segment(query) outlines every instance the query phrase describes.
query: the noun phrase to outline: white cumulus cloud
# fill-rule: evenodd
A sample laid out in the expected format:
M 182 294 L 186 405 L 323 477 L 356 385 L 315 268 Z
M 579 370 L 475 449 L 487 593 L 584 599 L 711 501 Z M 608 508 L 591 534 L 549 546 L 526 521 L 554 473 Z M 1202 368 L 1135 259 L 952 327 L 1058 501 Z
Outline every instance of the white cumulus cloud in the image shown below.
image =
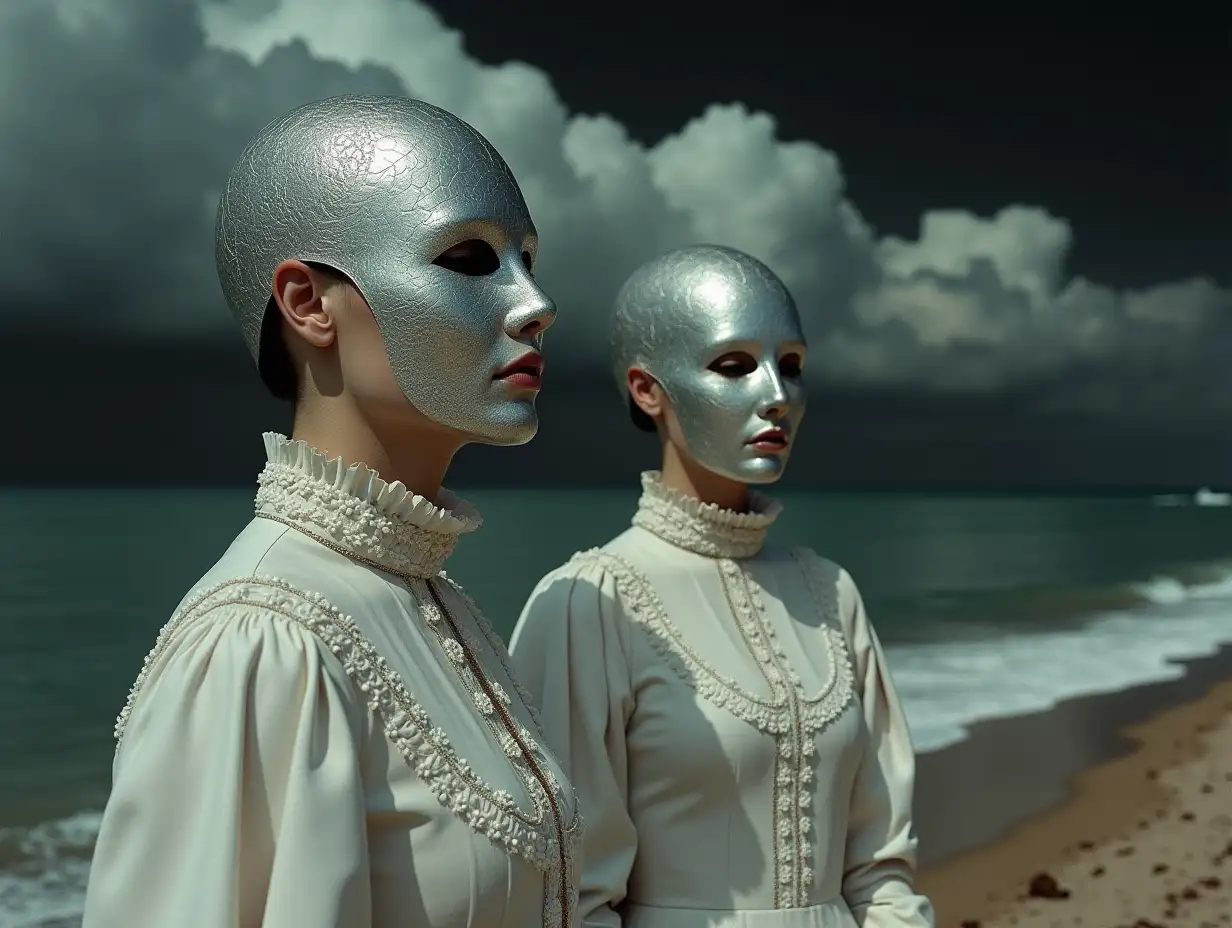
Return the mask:
M 211 234 L 216 193 L 244 142 L 266 121 L 301 102 L 341 92 L 404 93 L 446 107 L 489 136 L 518 176 L 542 236 L 541 277 L 563 311 L 550 345 L 565 364 L 594 365 L 603 355 L 600 321 L 620 281 L 641 261 L 670 246 L 706 240 L 742 248 L 769 263 L 793 288 L 814 344 L 813 365 L 829 378 L 979 391 L 1033 381 L 1094 365 L 1172 362 L 1176 367 L 1226 325 L 1232 297 L 1207 280 L 1181 281 L 1125 293 L 1065 274 L 1073 234 L 1066 221 L 1030 206 L 1011 205 L 988 218 L 953 209 L 924 214 L 915 240 L 878 236 L 847 198 L 839 156 L 809 141 L 780 139 L 773 116 L 735 104 L 711 104 L 680 129 L 649 148 L 633 140 L 615 116 L 569 113 L 544 72 L 523 62 L 482 63 L 467 55 L 463 37 L 414 0 L 10 0 L 0 8 L 0 270 L 16 289 L 1 311 L 20 322 L 89 330 L 184 334 L 224 332 L 229 324 L 213 276 Z

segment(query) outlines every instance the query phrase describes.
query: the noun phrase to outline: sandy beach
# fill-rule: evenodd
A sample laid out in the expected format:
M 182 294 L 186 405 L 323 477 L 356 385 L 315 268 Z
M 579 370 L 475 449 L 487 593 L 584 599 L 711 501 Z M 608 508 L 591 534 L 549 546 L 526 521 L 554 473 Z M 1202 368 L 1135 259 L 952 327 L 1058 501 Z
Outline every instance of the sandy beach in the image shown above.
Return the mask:
M 935 900 L 939 928 L 1034 928 L 1038 926 L 1217 928 L 1232 924 L 1232 648 L 1187 665 L 1184 678 L 1120 693 L 1074 700 L 1048 712 L 978 725 L 967 742 L 921 758 L 918 806 L 923 857 L 920 885 Z

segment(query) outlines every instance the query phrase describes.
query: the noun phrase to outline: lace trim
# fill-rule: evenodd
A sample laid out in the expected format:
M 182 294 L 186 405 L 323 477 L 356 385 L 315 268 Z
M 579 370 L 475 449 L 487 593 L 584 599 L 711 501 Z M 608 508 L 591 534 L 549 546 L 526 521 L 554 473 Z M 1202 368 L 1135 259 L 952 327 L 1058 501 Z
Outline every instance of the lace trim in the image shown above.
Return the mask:
M 467 661 L 467 652 L 473 655 L 479 653 L 474 640 L 465 628 L 449 623 L 427 588 L 428 581 L 415 581 L 424 586 L 423 595 L 416 595 L 426 622 L 472 698 L 473 703 L 525 783 L 528 794 L 534 797 L 540 814 L 545 813 L 538 803 L 545 800 L 542 787 L 530 768 L 513 733 L 505 729 L 496 716 L 497 709 Z M 548 762 L 546 754 L 539 743 L 542 733 L 541 728 L 538 737 L 519 724 L 517 735 L 540 762 L 542 771 L 557 794 L 564 794 Z M 504 707 L 510 707 L 512 700 L 498 681 L 487 679 L 486 685 Z M 493 649 L 501 662 L 508 668 L 501 653 Z M 456 637 L 450 637 L 446 632 L 447 624 Z M 494 644 L 493 639 L 484 634 L 490 647 Z M 469 597 L 460 597 L 467 606 Z M 539 728 L 537 717 L 534 724 Z
M 316 636 L 338 659 L 355 688 L 365 696 L 370 710 L 384 722 L 384 734 L 443 806 L 508 853 L 523 859 L 545 875 L 545 890 L 559 887 L 561 877 L 570 881 L 570 899 L 576 899 L 574 871 L 582 839 L 582 818 L 574 814 L 565 840 L 567 874 L 561 874 L 554 824 L 544 813 L 541 794 L 530 790 L 535 811 L 524 812 L 509 792 L 490 788 L 455 750 L 444 731 L 434 725 L 395 672 L 356 628 L 353 622 L 318 594 L 303 591 L 274 577 L 251 577 L 229 580 L 195 594 L 162 629 L 135 682 L 115 726 L 115 739 L 121 744 L 137 698 L 155 664 L 161 659 L 177 632 L 190 621 L 229 607 L 239 606 L 264 610 L 281 616 Z M 544 899 L 544 925 L 561 925 L 564 914 L 556 891 Z
M 439 505 L 411 491 L 399 481 L 389 482 L 380 477 L 379 473 L 361 462 L 348 465 L 339 457 L 332 458 L 302 440 L 292 440 L 276 432 L 266 432 L 263 436 L 269 463 L 284 465 L 318 483 L 323 483 L 373 507 L 400 522 L 435 532 L 459 534 L 473 531 L 482 524 L 482 519 L 473 506 L 442 487 L 437 494 Z
M 474 620 L 484 637 L 493 653 L 501 664 L 523 706 L 531 717 L 540 738 L 545 738 L 539 711 L 529 692 L 524 686 L 515 672 L 504 640 L 497 634 L 476 603 L 465 590 L 442 571 L 439 578 L 448 584 L 453 593 L 459 598 Z
M 629 618 L 649 629 L 652 648 L 681 679 L 709 703 L 727 711 L 775 740 L 773 819 L 775 870 L 775 909 L 806 905 L 813 879 L 812 830 L 816 736 L 844 713 L 855 697 L 854 674 L 846 638 L 841 629 L 836 595 L 825 591 L 809 553 L 799 548 L 792 556 L 803 573 L 819 616 L 829 674 L 818 693 L 808 696 L 766 617 L 761 593 L 740 565 L 729 559 L 719 560 L 720 577 L 736 622 L 750 654 L 772 691 L 770 699 L 750 692 L 712 667 L 691 647 L 671 619 L 651 583 L 629 561 L 611 552 L 594 549 L 574 555 L 572 564 L 605 568 L 612 576 Z
M 707 503 L 663 485 L 658 471 L 648 471 L 642 474 L 642 492 L 633 524 L 682 549 L 711 558 L 747 558 L 755 555 L 762 549 L 766 532 L 781 512 L 781 504 L 755 491 L 750 493 L 748 512 L 740 513 Z
M 414 584 L 423 585 L 423 595 L 416 596 L 425 619 L 480 714 L 518 775 L 536 808 L 536 823 L 541 828 L 550 818 L 553 833 L 556 827 L 552 812 L 553 804 L 563 819 L 565 794 L 539 741 L 508 712 L 501 713 L 493 703 L 492 696 L 506 708 L 512 701 L 498 681 L 487 679 L 481 683 L 467 657 L 479 653 L 474 641 L 466 629 L 452 621 L 437 603 L 429 587 L 431 580 L 416 580 Z M 574 795 L 570 822 L 560 830 L 564 841 L 563 866 L 555 865 L 545 873 L 543 928 L 571 925 L 577 902 L 576 862 L 579 858 L 584 826 Z M 451 587 L 468 608 L 528 710 L 531 704 L 509 667 L 506 650 L 472 601 L 457 585 L 450 582 Z M 559 862 L 561 851 L 554 832 L 548 840 L 546 853 Z M 535 771 L 536 765 L 556 797 L 555 804 L 547 795 Z M 503 723 L 518 726 L 517 737 Z M 532 753 L 537 763 L 533 765 L 524 750 Z M 562 888 L 566 894 L 567 906 L 562 905 Z M 532 717 L 537 728 L 540 724 L 532 709 Z M 446 625 L 456 637 L 448 637 Z
M 257 512 L 317 531 L 344 547 L 397 573 L 421 578 L 436 576 L 458 542 L 458 534 L 434 531 L 400 521 L 382 512 L 376 507 L 343 490 L 313 479 L 287 465 L 272 462 L 267 464 L 258 479 L 259 487 L 255 501 Z

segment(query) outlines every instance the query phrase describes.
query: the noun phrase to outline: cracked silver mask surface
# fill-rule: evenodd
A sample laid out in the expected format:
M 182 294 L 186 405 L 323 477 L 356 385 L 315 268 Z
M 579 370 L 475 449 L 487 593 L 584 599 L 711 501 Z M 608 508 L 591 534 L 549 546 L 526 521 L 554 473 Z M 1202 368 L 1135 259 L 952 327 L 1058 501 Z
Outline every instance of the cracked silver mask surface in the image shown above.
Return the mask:
M 483 442 L 514 445 L 529 440 L 538 428 L 533 391 L 513 387 L 493 375 L 532 349 L 539 351 L 543 332 L 555 317 L 555 307 L 530 273 L 537 247 L 536 232 L 518 184 L 501 156 L 473 127 L 444 110 L 410 98 L 345 95 L 305 105 L 270 123 L 249 143 L 230 174 L 216 216 L 216 261 L 223 292 L 254 358 L 259 360 L 263 318 L 271 303 L 274 269 L 287 258 L 326 265 L 348 276 L 370 305 L 399 386 L 409 402 L 429 419 Z M 467 275 L 432 263 L 458 244 L 474 240 L 488 244 L 500 262 L 489 274 Z
M 633 273 L 619 291 L 612 317 L 610 346 L 613 371 L 623 396 L 628 398 L 627 371 L 639 367 L 655 379 L 669 399 L 689 454 L 706 469 L 744 483 L 770 483 L 781 477 L 806 407 L 806 389 L 792 358 L 804 359 L 805 339 L 794 300 L 780 279 L 762 263 L 739 251 L 721 246 L 701 245 L 677 249 L 646 263 Z M 786 448 L 768 453 L 749 442 L 769 427 L 779 427 L 788 437 Z M 724 357 L 740 355 L 743 364 L 727 365 Z

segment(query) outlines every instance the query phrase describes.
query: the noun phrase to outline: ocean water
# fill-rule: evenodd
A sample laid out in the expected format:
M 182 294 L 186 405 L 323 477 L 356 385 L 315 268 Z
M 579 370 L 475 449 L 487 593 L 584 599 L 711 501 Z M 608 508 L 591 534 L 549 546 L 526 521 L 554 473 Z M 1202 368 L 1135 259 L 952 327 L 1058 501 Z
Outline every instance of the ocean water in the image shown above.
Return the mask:
M 919 749 L 928 752 L 962 739 L 971 721 L 1044 709 L 1069 696 L 1115 690 L 1179 674 L 1175 660 L 1207 654 L 1232 637 L 1232 506 L 1183 504 L 1184 498 L 988 496 L 782 494 L 785 512 L 771 534 L 775 543 L 806 544 L 843 564 L 856 578 L 881 637 Z M 108 794 L 112 724 L 154 635 L 183 594 L 220 554 L 251 513 L 251 493 L 243 490 L 0 490 L 0 843 L 0 928 L 76 927 L 100 810 Z M 602 543 L 627 525 L 637 493 L 628 491 L 478 491 L 468 495 L 485 514 L 486 526 L 463 540 L 448 567 L 506 636 L 534 582 L 576 550 Z

